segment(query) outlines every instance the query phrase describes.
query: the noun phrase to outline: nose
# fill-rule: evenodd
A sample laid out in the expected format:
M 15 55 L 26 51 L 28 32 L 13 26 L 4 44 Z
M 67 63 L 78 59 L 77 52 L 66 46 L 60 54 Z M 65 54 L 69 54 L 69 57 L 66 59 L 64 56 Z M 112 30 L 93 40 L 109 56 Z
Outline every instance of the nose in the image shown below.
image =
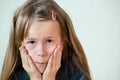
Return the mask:
M 38 45 L 36 48 L 36 52 L 37 56 L 46 56 L 46 54 L 45 47 L 42 45 Z

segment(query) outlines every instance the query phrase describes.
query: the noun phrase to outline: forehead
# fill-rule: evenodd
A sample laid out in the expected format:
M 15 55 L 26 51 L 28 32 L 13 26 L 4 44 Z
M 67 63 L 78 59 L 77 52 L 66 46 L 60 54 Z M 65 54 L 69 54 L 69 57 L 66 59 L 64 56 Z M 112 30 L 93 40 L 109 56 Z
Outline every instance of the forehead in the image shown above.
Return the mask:
M 34 20 L 30 23 L 29 28 L 29 30 L 27 32 L 27 36 L 34 35 L 39 35 L 37 34 L 42 35 L 44 34 L 45 35 L 50 35 L 50 34 L 54 35 L 58 35 L 59 34 L 60 36 L 60 26 L 58 22 L 56 21 L 48 20 L 50 21 L 40 21 Z

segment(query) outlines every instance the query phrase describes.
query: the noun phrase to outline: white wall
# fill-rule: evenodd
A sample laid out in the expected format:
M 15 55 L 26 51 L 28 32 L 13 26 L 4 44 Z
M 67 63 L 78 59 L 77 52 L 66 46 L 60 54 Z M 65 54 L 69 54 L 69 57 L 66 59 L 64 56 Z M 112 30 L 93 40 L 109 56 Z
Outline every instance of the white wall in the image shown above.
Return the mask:
M 6 50 L 8 42 L 9 36 L 10 26 L 11 28 L 12 17 L 15 10 L 19 5 L 20 7 L 20 3 L 21 4 L 26 0 L 0 0 L 0 73 L 1 71 L 3 62 Z
M 120 59 L 119 61 L 120 53 L 120 0 L 73 0 L 55 0 L 70 16 L 72 20 L 75 27 L 76 33 L 81 42 L 86 53 L 91 70 L 92 76 L 93 76 L 93 80 L 120 80 Z M 12 0 L 8 2 L 6 1 L 8 0 L 0 0 L 0 37 L 1 35 L 0 42 L 0 58 L 1 60 L 0 65 L 0 69 L 1 69 L 3 61 L 4 55 L 8 41 L 8 37 L 9 33 L 11 19 L 13 14 L 13 12 L 17 7 L 18 6 L 26 0 Z

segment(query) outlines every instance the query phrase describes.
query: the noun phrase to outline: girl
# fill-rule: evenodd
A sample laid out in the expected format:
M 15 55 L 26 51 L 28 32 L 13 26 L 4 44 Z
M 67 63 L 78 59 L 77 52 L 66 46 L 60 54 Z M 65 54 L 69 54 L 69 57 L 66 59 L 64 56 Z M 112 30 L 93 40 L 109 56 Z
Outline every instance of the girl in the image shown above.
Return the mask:
M 27 0 L 22 6 L 17 9 L 14 15 L 12 24 L 11 29 L 9 42 L 5 58 L 1 75 L 1 80 L 91 80 L 91 78 L 89 68 L 85 54 L 80 43 L 77 38 L 74 30 L 73 25 L 69 17 L 57 4 L 54 0 Z

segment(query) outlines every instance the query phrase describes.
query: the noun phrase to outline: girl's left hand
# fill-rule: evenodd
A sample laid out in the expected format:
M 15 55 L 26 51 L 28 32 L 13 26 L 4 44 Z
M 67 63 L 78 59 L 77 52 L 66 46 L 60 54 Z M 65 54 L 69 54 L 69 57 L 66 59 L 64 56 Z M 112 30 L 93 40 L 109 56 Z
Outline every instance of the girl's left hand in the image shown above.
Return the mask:
M 46 68 L 43 74 L 43 80 L 55 80 L 55 77 L 57 72 L 61 66 L 61 62 L 62 52 L 62 47 L 59 45 L 58 45 L 51 56 L 50 57 Z

